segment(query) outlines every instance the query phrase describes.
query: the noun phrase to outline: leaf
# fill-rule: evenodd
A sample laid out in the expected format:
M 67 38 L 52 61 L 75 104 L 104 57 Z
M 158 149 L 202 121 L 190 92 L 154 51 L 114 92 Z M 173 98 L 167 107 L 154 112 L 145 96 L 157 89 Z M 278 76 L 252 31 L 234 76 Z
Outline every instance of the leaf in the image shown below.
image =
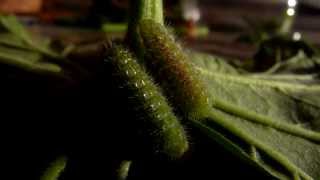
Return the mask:
M 5 32 L 4 32 L 0 34 L 0 44 L 11 47 L 19 48 L 22 49 L 33 50 L 32 48 L 25 43 L 24 42 L 22 39 L 11 33 Z
M 31 48 L 37 51 L 42 53 L 47 56 L 53 58 L 61 58 L 61 56 L 57 53 L 48 47 L 48 43 L 45 41 L 39 40 L 35 40 L 37 39 L 31 36 L 31 35 L 17 19 L 15 16 L 10 16 L 0 15 L 0 26 L 1 26 L 13 35 L 15 36 L 16 42 L 20 41 L 20 45 L 22 40 L 25 43 L 28 48 Z
M 36 73 L 58 74 L 62 73 L 62 68 L 58 65 L 56 64 L 43 61 L 43 57 L 38 53 L 30 51 L 26 51 L 17 49 L 8 48 L 0 45 L 0 62 L 1 64 L 5 64 L 14 67 L 24 69 L 24 70 Z
M 303 130 L 311 132 L 320 130 L 320 85 L 313 83 L 304 83 L 300 81 L 284 81 L 280 79 L 275 80 L 267 75 L 260 77 L 253 77 L 248 74 L 235 74 L 217 70 L 216 61 L 193 61 L 203 78 L 210 92 L 213 101 L 218 100 L 229 106 L 233 106 L 246 112 L 251 112 L 283 124 L 290 126 L 299 126 Z M 307 179 L 311 177 L 315 179 L 320 177 L 320 147 L 319 142 L 315 142 L 295 134 L 289 133 L 252 121 L 252 117 L 242 115 L 229 111 L 223 107 L 219 106 L 213 108 L 212 119 L 205 122 L 206 126 L 211 127 L 212 123 L 219 124 L 233 134 L 237 136 L 256 150 L 256 158 L 250 157 L 264 168 L 269 167 L 275 168 L 281 175 L 276 177 L 280 179 L 285 179 L 284 177 Z M 248 153 L 248 148 L 243 150 Z M 253 145 L 253 142 L 260 146 Z M 269 163 L 271 158 L 273 163 Z M 312 132 L 316 134 L 320 133 Z
M 120 180 L 126 180 L 128 176 L 129 172 L 132 162 L 127 160 L 125 160 L 121 162 L 118 170 L 117 171 L 117 179 Z
M 0 15 L 0 63 L 6 65 L 20 69 L 24 71 L 32 72 L 32 73 L 56 75 L 60 77 L 64 76 L 63 71 L 61 65 L 69 63 L 63 59 L 62 56 L 50 48 L 50 40 L 42 38 L 31 35 L 25 28 L 17 19 L 15 16 L 10 16 Z
M 43 175 L 40 179 L 41 180 L 58 180 L 61 174 L 65 168 L 67 163 L 67 158 L 63 156 L 58 158 L 50 164 L 50 165 L 45 171 Z
M 190 122 L 193 126 L 193 127 L 198 129 L 202 132 L 207 136 L 220 145 L 225 148 L 225 150 L 232 154 L 234 156 L 239 158 L 239 159 L 256 168 L 256 170 L 262 173 L 267 175 L 268 174 L 281 179 L 289 179 L 289 177 L 279 173 L 261 162 L 255 160 L 251 157 L 249 153 L 246 152 L 243 148 L 239 146 L 231 140 L 229 139 L 224 135 L 213 128 L 210 128 L 210 125 L 204 125 L 203 123 L 196 121 L 192 121 Z
M 234 67 L 226 62 L 226 60 L 221 58 L 220 57 L 211 55 L 204 53 L 195 52 L 191 51 L 192 52 L 187 52 L 191 60 L 192 58 L 192 62 L 196 63 L 198 67 L 200 67 L 206 69 L 210 69 L 210 71 L 223 73 L 230 74 L 239 74 L 240 72 Z
M 10 32 L 14 34 L 18 37 L 27 42 L 30 43 L 32 42 L 32 39 L 29 34 L 25 29 L 18 21 L 15 16 L 6 16 L 2 15 L 0 18 L 1 25 L 5 28 Z
M 275 66 L 274 64 L 273 74 L 290 74 L 294 73 L 303 74 L 309 74 L 313 72 L 317 72 L 319 71 L 319 67 L 318 66 L 320 62 L 318 57 L 311 58 L 309 57 L 302 51 L 298 51 L 300 52 L 295 56 L 285 61 L 281 62 L 278 62 Z

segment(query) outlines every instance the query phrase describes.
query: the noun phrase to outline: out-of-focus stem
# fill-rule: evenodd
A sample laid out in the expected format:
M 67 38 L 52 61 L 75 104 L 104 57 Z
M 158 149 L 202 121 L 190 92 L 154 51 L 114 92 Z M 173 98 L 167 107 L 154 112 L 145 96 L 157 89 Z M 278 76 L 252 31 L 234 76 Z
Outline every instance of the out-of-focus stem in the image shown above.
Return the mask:
M 291 31 L 296 17 L 297 11 L 297 0 L 288 0 L 287 2 L 288 4 L 287 8 L 285 12 L 284 19 L 279 29 L 279 34 L 284 35 L 288 35 Z

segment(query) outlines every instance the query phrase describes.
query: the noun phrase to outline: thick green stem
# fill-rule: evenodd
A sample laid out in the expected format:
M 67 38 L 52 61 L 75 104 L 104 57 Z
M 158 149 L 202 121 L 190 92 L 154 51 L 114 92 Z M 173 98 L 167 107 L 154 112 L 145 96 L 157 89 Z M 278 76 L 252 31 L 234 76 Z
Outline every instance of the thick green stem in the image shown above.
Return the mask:
M 151 19 L 154 21 L 163 25 L 164 21 L 163 14 L 163 4 L 162 0 L 131 0 L 130 3 L 130 14 L 129 31 L 134 30 L 132 29 L 137 29 L 138 24 L 144 19 Z
M 137 56 L 141 59 L 143 57 L 144 53 L 142 41 L 138 32 L 138 26 L 142 19 L 151 19 L 156 22 L 162 24 L 164 24 L 163 8 L 163 4 L 162 0 L 131 0 L 130 3 L 130 19 L 129 19 L 127 36 L 126 38 L 130 45 L 132 49 L 136 52 Z

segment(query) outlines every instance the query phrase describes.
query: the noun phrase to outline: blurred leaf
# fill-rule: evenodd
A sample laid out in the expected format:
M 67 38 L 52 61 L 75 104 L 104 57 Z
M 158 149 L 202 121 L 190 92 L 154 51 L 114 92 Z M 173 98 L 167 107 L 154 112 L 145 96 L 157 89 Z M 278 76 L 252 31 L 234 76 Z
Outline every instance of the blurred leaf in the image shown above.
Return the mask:
M 13 35 L 15 36 L 14 38 L 21 46 L 21 41 L 22 41 L 28 46 L 30 46 L 26 48 L 31 48 L 39 52 L 43 53 L 43 54 L 52 58 L 61 58 L 61 56 L 50 48 L 48 47 L 48 43 L 45 41 L 39 40 L 35 40 L 37 39 L 31 36 L 31 35 L 17 19 L 15 16 L 10 16 L 0 15 L 0 22 L 2 27 L 4 28 Z
M 304 74 L 308 74 L 316 72 L 319 72 L 319 68 L 320 62 L 319 58 L 315 57 L 312 58 L 307 56 L 303 51 L 299 51 L 297 55 L 285 61 L 278 62 L 274 67 L 277 67 L 273 69 L 273 74 L 290 74 L 295 73 Z
M 274 66 L 278 66 L 277 62 L 282 62 L 292 58 L 298 55 L 299 52 L 303 52 L 306 56 L 306 57 L 310 58 L 319 54 L 317 49 L 312 45 L 306 41 L 295 41 L 290 37 L 280 36 L 276 36 L 263 41 L 259 44 L 259 48 L 257 52 L 254 57 L 255 67 L 254 71 L 265 71 L 271 68 L 274 68 Z
M 203 53 L 193 52 L 188 52 L 188 55 L 192 61 L 193 62 L 200 68 L 206 69 L 210 69 L 210 71 L 215 72 L 230 74 L 239 74 L 239 72 L 237 68 L 229 64 L 228 63 L 226 60 L 219 57 Z
M 11 33 L 3 32 L 1 33 L 0 34 L 0 44 L 1 44 L 12 47 L 24 49 L 30 50 L 34 50 L 29 46 L 21 39 L 15 35 Z
M 23 69 L 27 71 L 38 73 L 58 74 L 62 72 L 62 68 L 58 65 L 56 64 L 43 61 L 43 58 L 39 53 L 27 51 L 16 49 L 9 48 L 2 46 L 0 46 L 0 63 Z
M 15 16 L 6 16 L 2 15 L 1 17 L 0 15 L 0 21 L 2 26 L 7 29 L 7 30 L 13 34 L 14 34 L 21 39 L 27 42 L 28 43 L 32 43 L 32 39 L 29 34 L 21 24 L 16 18 Z
M 2 64 L 21 69 L 22 70 L 34 73 L 62 75 L 62 68 L 56 62 L 61 56 L 50 48 L 49 41 L 47 39 L 41 38 L 35 36 L 31 36 L 30 34 L 18 20 L 15 16 L 10 16 L 0 15 L 0 63 Z
M 122 24 L 120 23 L 116 24 L 118 23 L 106 23 L 102 25 L 102 30 L 107 33 L 125 33 L 127 29 L 127 24 L 123 23 Z
M 124 160 L 126 161 L 122 161 L 120 164 L 120 166 L 117 172 L 117 180 L 126 180 L 128 176 L 131 164 L 133 163 L 130 161 Z
M 58 180 L 61 174 L 65 168 L 67 163 L 67 158 L 65 157 L 60 157 L 58 158 L 50 164 L 50 165 L 46 170 L 43 175 L 40 179 L 41 180 Z

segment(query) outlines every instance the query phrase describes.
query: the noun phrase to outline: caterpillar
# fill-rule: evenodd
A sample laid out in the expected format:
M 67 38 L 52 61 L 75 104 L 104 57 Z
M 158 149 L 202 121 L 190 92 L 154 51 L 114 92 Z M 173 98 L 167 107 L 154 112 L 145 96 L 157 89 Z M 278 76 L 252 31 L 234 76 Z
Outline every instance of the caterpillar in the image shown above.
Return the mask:
M 178 105 L 177 110 L 179 114 L 192 120 L 209 119 L 213 119 L 210 116 L 213 107 L 220 109 L 224 111 L 244 118 L 263 125 L 272 127 L 285 132 L 319 142 L 320 138 L 320 134 L 306 129 L 271 119 L 266 116 L 263 116 L 251 111 L 245 110 L 234 105 L 225 102 L 218 97 L 214 97 L 214 101 L 209 101 L 209 95 L 198 74 L 192 67 L 188 58 L 184 53 L 182 49 L 166 29 L 163 25 L 157 23 L 152 20 L 146 19 L 139 24 L 139 29 L 145 48 L 145 64 L 160 85 L 171 102 L 173 104 Z
M 205 117 L 210 108 L 208 94 L 197 73 L 192 67 L 182 49 L 175 41 L 165 27 L 151 20 L 145 19 L 139 25 L 139 31 L 143 41 L 146 50 L 145 57 L 145 64 L 152 74 L 156 81 L 164 90 L 165 95 L 166 95 L 171 103 L 177 105 L 176 110 L 179 115 L 193 119 L 200 119 Z
M 113 80 L 117 82 L 118 89 L 121 90 L 125 89 L 129 93 L 125 95 L 130 105 L 130 107 L 138 117 L 138 121 L 139 127 L 143 133 L 144 137 L 147 135 L 151 142 L 151 150 L 157 154 L 161 154 L 172 159 L 180 158 L 188 149 L 188 143 L 186 134 L 184 129 L 163 95 L 160 90 L 155 84 L 153 80 L 139 64 L 130 52 L 120 45 L 108 45 L 111 46 L 106 54 L 104 61 L 110 68 Z

